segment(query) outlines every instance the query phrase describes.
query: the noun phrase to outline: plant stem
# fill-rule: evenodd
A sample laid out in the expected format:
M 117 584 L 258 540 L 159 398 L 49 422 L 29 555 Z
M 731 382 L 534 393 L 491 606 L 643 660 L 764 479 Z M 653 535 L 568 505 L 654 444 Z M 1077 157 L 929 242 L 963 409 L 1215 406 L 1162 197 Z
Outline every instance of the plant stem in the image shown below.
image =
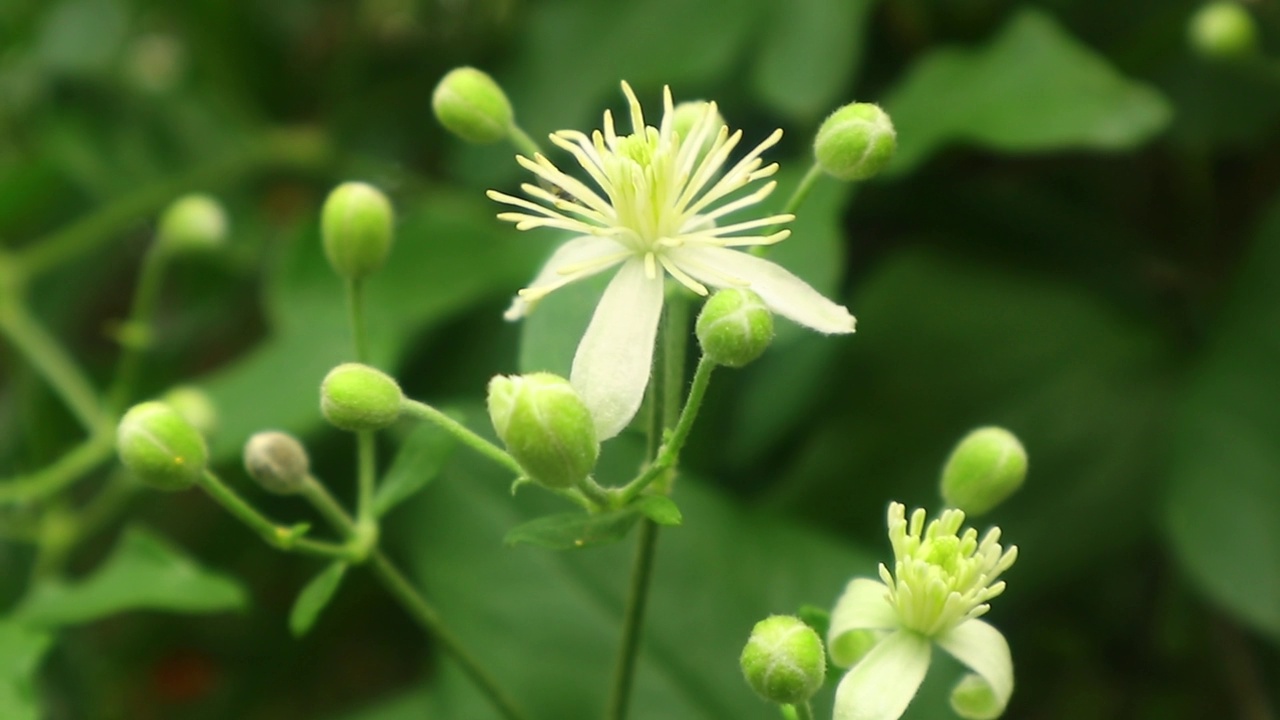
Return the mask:
M 823 171 L 815 159 L 789 198 L 781 211 L 781 214 L 795 214 L 808 196 L 817 180 L 823 175 Z M 772 246 L 768 245 L 758 245 L 750 248 L 749 253 L 758 257 L 762 257 L 768 253 Z M 781 229 L 781 225 L 773 225 L 762 231 L 762 235 L 769 235 Z
M 43 327 L 31 317 L 20 298 L 0 298 L 0 333 L 7 335 L 32 366 L 49 384 L 92 436 L 111 433 L 113 423 L 107 412 L 101 405 L 95 390 L 69 355 Z
M 381 551 L 375 550 L 371 556 L 372 569 L 389 593 L 400 602 L 413 618 L 461 667 L 463 671 L 506 720 L 527 720 L 525 716 L 501 689 L 496 682 L 463 647 L 460 642 L 442 623 L 436 611 Z
M 621 489 L 622 505 L 628 504 L 642 493 L 650 484 L 676 465 L 681 451 L 694 424 L 710 381 L 712 372 L 716 367 L 715 363 L 703 356 L 696 367 L 690 391 L 675 427 L 668 440 L 660 449 L 656 457 L 641 475 Z
M 541 149 L 537 142 L 522 129 L 513 122 L 509 131 L 509 139 L 512 144 L 519 152 L 532 159 L 534 155 L 541 153 Z
M 113 437 L 108 433 L 102 433 L 87 439 L 49 465 L 35 472 L 0 482 L 0 504 L 25 502 L 53 495 L 82 477 L 95 467 L 110 458 L 114 450 Z
M 376 455 L 375 434 L 371 431 L 357 432 L 357 481 L 358 487 L 357 510 L 358 523 L 364 532 L 370 532 L 377 526 L 373 510 L 373 502 L 376 479 Z
M 368 350 L 363 308 L 363 293 L 364 283 L 359 279 L 351 279 L 346 281 L 346 290 L 349 325 L 352 333 L 354 351 L 357 362 L 368 363 Z
M 334 543 L 310 540 L 302 535 L 306 528 L 279 526 L 253 507 L 210 471 L 206 471 L 199 483 L 205 491 L 239 520 L 257 532 L 270 545 L 279 549 L 347 561 L 360 561 L 352 548 Z
M 309 474 L 304 479 L 301 493 L 330 524 L 349 538 L 355 536 L 355 524 L 353 519 L 320 481 Z
M 401 411 L 418 419 L 432 422 L 448 432 L 465 445 L 511 471 L 515 476 L 523 475 L 523 470 L 517 461 L 503 449 L 457 422 L 444 413 L 425 403 L 405 398 L 401 406 Z
M 154 316 L 164 272 L 168 265 L 169 254 L 154 240 L 144 258 L 129 318 L 122 327 L 122 352 L 118 362 L 115 378 L 107 395 L 109 407 L 116 412 L 123 412 L 134 392 L 143 352 L 152 345 Z
M 795 710 L 797 720 L 814 720 L 813 712 L 809 701 L 804 701 L 806 702 L 790 706 Z

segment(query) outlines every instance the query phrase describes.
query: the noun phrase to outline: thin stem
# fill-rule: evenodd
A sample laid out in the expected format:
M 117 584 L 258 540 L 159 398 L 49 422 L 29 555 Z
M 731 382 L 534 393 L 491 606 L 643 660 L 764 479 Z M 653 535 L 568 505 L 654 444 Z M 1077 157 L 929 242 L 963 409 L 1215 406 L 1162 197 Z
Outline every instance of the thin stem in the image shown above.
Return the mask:
M 143 352 L 152 345 L 154 316 L 160 288 L 170 255 L 159 242 L 154 241 L 144 258 L 129 317 L 122 327 L 122 352 L 118 362 L 115 378 L 108 393 L 108 406 L 117 412 L 124 411 L 134 392 Z
M 108 433 L 112 424 L 93 387 L 70 356 L 44 328 L 29 315 L 24 305 L 16 298 L 0 300 L 0 333 L 7 335 L 36 371 L 45 379 L 91 435 Z
M 658 527 L 653 521 L 645 519 L 641 525 L 630 581 L 630 589 L 624 614 L 623 633 L 606 715 L 611 720 L 624 720 L 627 715 L 644 618 L 656 547 Z
M 627 504 L 640 495 L 649 485 L 675 466 L 698 414 L 716 364 L 703 356 L 696 367 L 690 391 L 675 427 L 667 441 L 661 448 L 657 456 L 640 476 L 622 488 L 622 505 Z
M 356 534 L 355 522 L 347 512 L 322 483 L 312 475 L 308 475 L 304 478 L 301 493 L 332 526 L 350 538 Z
M 358 489 L 357 510 L 358 524 L 364 528 L 368 528 L 376 525 L 373 508 L 373 503 L 376 478 L 376 455 L 375 436 L 372 431 L 365 431 L 357 433 L 357 473 Z
M 531 158 L 537 154 L 541 154 L 541 149 L 537 142 L 521 128 L 513 122 L 510 129 L 508 138 L 514 147 L 521 153 Z
M 463 647 L 458 639 L 445 628 L 437 612 L 381 551 L 374 551 L 371 557 L 372 569 L 389 593 L 397 599 L 419 625 L 459 664 L 461 668 L 501 715 L 508 720 L 527 720 L 525 716 L 501 689 L 496 682 Z
M 432 422 L 448 432 L 465 445 L 511 471 L 515 476 L 523 475 L 523 470 L 517 461 L 503 449 L 464 426 L 428 404 L 405 398 L 401 406 L 401 411 L 418 419 Z
M 781 211 L 781 214 L 795 214 L 806 199 L 818 179 L 823 175 L 823 171 L 815 159 L 789 198 Z M 750 248 L 749 253 L 760 258 L 769 252 L 771 246 L 757 245 Z M 781 229 L 781 225 L 773 225 L 761 232 L 766 236 Z
M 306 527 L 286 527 L 278 525 L 254 508 L 210 471 L 206 471 L 202 477 L 199 484 L 209 495 L 242 522 L 254 530 L 270 545 L 279 549 L 347 561 L 359 560 L 352 548 L 334 543 L 311 540 L 302 536 Z
M 810 703 L 807 701 L 790 706 L 795 710 L 796 720 L 814 720 L 814 715 Z
M 346 292 L 349 323 L 352 333 L 355 356 L 357 361 L 363 363 L 368 363 L 368 349 L 363 309 L 363 282 L 359 279 L 349 279 L 346 284 Z
M 0 482 L 0 504 L 26 502 L 53 495 L 84 476 L 92 469 L 110 458 L 115 448 L 110 434 L 103 433 L 87 439 L 49 465 L 35 472 Z

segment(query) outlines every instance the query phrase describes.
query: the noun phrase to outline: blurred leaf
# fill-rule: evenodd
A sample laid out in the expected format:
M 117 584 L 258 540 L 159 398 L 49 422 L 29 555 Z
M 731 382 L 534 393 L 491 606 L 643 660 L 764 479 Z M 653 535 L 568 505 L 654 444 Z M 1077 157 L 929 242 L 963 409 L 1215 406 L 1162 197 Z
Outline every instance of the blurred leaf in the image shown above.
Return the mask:
M 754 90 L 763 102 L 795 121 L 810 122 L 835 109 L 844 100 L 841 96 L 852 83 L 860 68 L 868 18 L 877 0 L 795 0 L 785 3 L 767 3 L 770 13 L 762 39 L 753 52 L 754 60 L 751 77 Z
M 291 611 L 289 621 L 290 630 L 294 637 L 301 637 L 309 631 L 323 610 L 333 598 L 345 574 L 347 563 L 340 561 L 335 561 L 306 585 L 300 593 Z
M 53 70 L 69 74 L 86 75 L 102 73 L 109 69 L 124 40 L 128 22 L 124 9 L 117 0 L 61 0 L 45 18 L 43 30 L 39 39 L 37 53 L 44 65 Z
M 647 518 L 660 525 L 667 526 L 679 526 L 683 521 L 683 516 L 675 502 L 665 495 L 644 495 L 636 502 L 635 507 Z
M 553 373 L 565 378 L 569 377 L 574 353 L 588 325 L 605 287 L 616 271 L 611 270 L 594 277 L 565 286 L 539 301 L 536 309 L 520 322 L 519 370 L 523 373 L 542 371 Z
M 390 469 L 377 489 L 373 503 L 374 513 L 380 517 L 420 490 L 440 473 L 456 445 L 456 440 L 435 424 L 422 423 L 408 438 L 400 448 Z M 455 413 L 448 413 L 456 420 L 461 420 Z
M 1172 117 L 1168 104 L 1154 89 L 1120 76 L 1107 60 L 1067 34 L 1049 16 L 1032 9 L 1022 9 L 986 47 L 977 50 L 939 49 L 920 60 L 884 103 L 898 131 L 899 148 L 890 170 L 901 173 L 916 167 L 944 145 L 956 141 L 973 143 L 990 149 L 1021 153 L 1076 148 L 1121 150 L 1137 146 L 1162 130 Z
M 33 678 L 40 663 L 53 641 L 53 637 L 50 633 L 30 628 L 7 619 L 0 619 L 0 716 L 8 720 L 37 720 L 43 716 Z
M 159 536 L 135 526 L 125 532 L 111 555 L 88 578 L 75 583 L 51 582 L 37 586 L 15 612 L 14 617 L 24 623 L 37 626 L 71 625 L 94 621 L 117 613 L 135 610 L 158 610 L 181 613 L 210 613 L 243 609 L 247 602 L 246 592 L 238 582 L 224 575 L 207 570 Z
M 1243 263 L 1217 331 L 1200 365 L 1193 372 L 1177 414 L 1166 522 L 1171 544 L 1190 575 L 1211 598 L 1274 639 L 1280 639 L 1280 574 L 1269 570 L 1280 566 L 1280 446 L 1276 441 L 1280 423 L 1280 321 L 1280 287 L 1275 283 L 1280 270 L 1280 205 L 1274 204 Z
M 590 515 L 580 512 L 558 514 L 537 518 L 516 527 L 507 532 L 503 540 L 506 545 L 513 546 L 524 544 L 545 548 L 559 550 L 584 548 L 615 543 L 625 537 L 641 516 L 639 507 L 628 507 L 620 510 Z
M 495 221 L 482 195 L 437 188 L 421 203 L 404 212 L 389 265 L 368 281 L 368 332 L 373 364 L 392 369 L 418 334 L 488 297 L 512 292 L 532 276 L 537 248 Z M 271 319 L 271 337 L 231 366 L 216 372 L 203 383 L 220 410 L 220 430 L 212 450 L 219 457 L 233 457 L 250 434 L 266 426 L 300 434 L 319 423 L 318 387 L 329 368 L 352 358 L 342 285 L 325 262 L 313 224 L 294 243 L 288 256 L 274 269 L 264 301 Z M 494 328 L 503 320 L 493 317 Z

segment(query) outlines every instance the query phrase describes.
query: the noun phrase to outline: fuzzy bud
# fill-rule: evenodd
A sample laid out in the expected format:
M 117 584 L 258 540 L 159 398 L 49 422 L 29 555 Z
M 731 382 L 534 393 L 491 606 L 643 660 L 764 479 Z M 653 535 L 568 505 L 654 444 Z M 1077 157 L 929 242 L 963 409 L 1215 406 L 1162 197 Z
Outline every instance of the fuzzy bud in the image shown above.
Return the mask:
M 310 472 L 309 457 L 301 443 L 291 435 L 276 430 L 256 433 L 247 442 L 244 448 L 243 459 L 246 470 L 251 477 L 269 492 L 282 495 L 300 493 Z
M 122 418 L 117 429 L 117 450 L 122 463 L 142 482 L 156 489 L 175 491 L 185 489 L 196 483 L 207 469 L 208 451 L 204 439 L 198 431 L 174 409 L 164 402 L 150 401 L 133 406 Z
M 321 410 L 327 420 L 338 428 L 354 432 L 378 430 L 387 427 L 396 421 L 399 416 L 403 395 L 396 381 L 385 373 L 366 365 L 355 363 L 345 363 L 331 370 L 321 384 Z
M 507 139 L 513 124 L 513 109 L 507 97 L 501 88 L 487 73 L 471 67 L 460 67 L 449 72 L 440 81 L 433 92 L 432 105 L 436 117 L 444 127 L 467 142 L 478 144 L 491 144 Z
M 756 359 L 767 349 L 773 338 L 773 316 L 759 296 L 748 290 L 731 288 L 718 291 L 706 301 L 696 323 L 695 330 L 704 354 L 718 364 L 739 369 Z
M 163 395 L 161 400 L 170 406 L 189 423 L 206 438 L 210 438 L 216 431 L 218 422 L 217 409 L 212 400 L 207 393 L 197 387 L 184 385 L 172 388 Z
M 800 704 L 809 700 L 823 684 L 826 671 L 826 658 L 822 642 L 817 633 L 797 617 L 776 615 L 756 623 L 739 660 L 745 679 L 755 692 L 766 701 L 781 704 Z
M 536 373 L 522 376 L 494 376 L 488 387 L 488 410 L 495 430 L 510 452 L 532 480 L 550 488 L 568 488 L 585 479 L 593 471 L 599 452 L 594 423 L 589 411 L 567 380 L 549 373 Z
M 329 194 L 322 209 L 321 224 L 324 252 L 331 266 L 338 275 L 349 280 L 360 279 L 375 272 L 384 265 L 394 239 L 394 213 L 390 202 L 382 192 L 369 184 L 358 182 L 348 182 L 340 185 Z
M 888 115 L 876 105 L 867 103 L 851 103 L 838 109 L 823 122 L 816 135 L 814 146 L 816 160 L 824 172 L 840 180 L 849 181 L 865 180 L 879 173 L 890 161 L 896 149 L 896 133 Z
M 1028 461 L 1026 452 L 1019 440 L 1007 430 L 997 427 L 985 427 L 973 431 L 960 441 L 949 457 L 942 472 L 941 493 L 946 505 L 963 510 L 969 516 L 976 516 L 991 510 L 1010 496 L 1022 485 L 1027 471 Z
M 1188 26 L 1188 38 L 1192 48 L 1202 56 L 1215 59 L 1232 59 L 1246 57 L 1256 52 L 1258 47 L 1258 32 L 1254 19 L 1244 5 L 1234 0 L 1219 0 L 1203 5 L 1192 17 Z
M 157 242 L 166 252 L 179 253 L 215 249 L 225 244 L 228 230 L 228 224 L 225 212 L 220 203 L 210 196 L 202 194 L 190 194 L 182 197 L 171 203 L 161 216 L 157 233 Z

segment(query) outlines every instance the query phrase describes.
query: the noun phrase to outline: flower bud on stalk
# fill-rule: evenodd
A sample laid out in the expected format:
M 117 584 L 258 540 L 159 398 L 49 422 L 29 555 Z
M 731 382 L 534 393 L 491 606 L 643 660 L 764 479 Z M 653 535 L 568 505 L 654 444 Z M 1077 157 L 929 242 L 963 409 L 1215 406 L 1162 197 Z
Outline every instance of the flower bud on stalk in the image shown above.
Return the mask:
M 217 200 L 205 194 L 191 194 L 182 197 L 171 203 L 161 216 L 157 233 L 157 244 L 167 252 L 177 253 L 215 249 L 225 244 L 228 227 L 225 211 Z
M 495 376 L 489 384 L 488 407 L 493 426 L 510 453 L 534 482 L 553 489 L 569 488 L 587 478 L 594 468 L 599 452 L 594 423 L 589 411 L 567 380 L 549 373 L 536 373 L 522 376 Z
M 816 160 L 824 172 L 840 180 L 849 181 L 865 180 L 879 173 L 888 163 L 896 150 L 896 133 L 888 115 L 876 105 L 867 103 L 851 103 L 838 109 L 823 122 L 816 135 L 814 146 Z
M 765 619 L 755 625 L 740 658 L 740 664 L 746 681 L 758 695 L 767 701 L 780 704 L 799 704 L 808 701 L 824 682 L 826 670 L 825 652 L 821 640 L 815 631 L 797 617 L 776 615 Z
M 1258 50 L 1258 32 L 1254 19 L 1244 5 L 1233 0 L 1219 0 L 1203 5 L 1192 17 L 1188 26 L 1188 38 L 1193 49 L 1202 56 L 1214 59 L 1235 59 L 1249 56 Z
M 265 431 L 253 435 L 244 446 L 243 458 L 246 470 L 251 477 L 269 492 L 276 494 L 295 494 L 301 491 L 309 474 L 309 457 L 304 447 L 291 435 L 276 431 Z
M 326 419 L 335 426 L 341 429 L 354 432 L 379 430 L 393 424 L 399 417 L 403 395 L 395 380 L 377 369 L 358 363 L 346 363 L 333 368 L 323 381 L 321 388 L 321 410 Z
M 942 472 L 941 493 L 947 505 L 960 509 L 972 516 L 980 515 L 992 509 L 1009 497 L 1022 485 L 1027 471 L 1028 460 L 1026 452 L 1016 436 L 1004 429 L 997 427 L 985 427 L 973 431 L 960 441 L 949 457 Z
M 460 67 L 449 72 L 441 80 L 433 92 L 432 105 L 436 117 L 444 127 L 467 142 L 478 144 L 493 144 L 509 137 L 514 120 L 513 109 L 503 90 L 487 73 L 471 67 Z
M 728 367 L 740 368 L 755 360 L 767 349 L 773 338 L 773 320 L 772 315 L 759 296 L 748 290 L 730 288 L 718 291 L 707 300 L 696 322 L 695 331 L 704 354 L 712 361 Z
M 394 238 L 394 213 L 389 201 L 383 193 L 373 186 L 358 182 L 348 182 L 340 185 L 329 194 L 322 209 L 321 224 L 324 252 L 331 266 L 338 275 L 349 280 L 356 280 L 376 272 L 384 265 Z
M 207 468 L 208 452 L 204 439 L 198 431 L 174 409 L 164 402 L 150 401 L 133 406 L 122 418 L 117 429 L 117 451 L 122 463 L 142 482 L 156 489 L 173 491 L 186 489 L 196 483 Z
M 172 408 L 206 438 L 210 438 L 217 429 L 217 409 L 212 400 L 201 388 L 184 385 L 172 388 L 163 395 L 161 400 Z

